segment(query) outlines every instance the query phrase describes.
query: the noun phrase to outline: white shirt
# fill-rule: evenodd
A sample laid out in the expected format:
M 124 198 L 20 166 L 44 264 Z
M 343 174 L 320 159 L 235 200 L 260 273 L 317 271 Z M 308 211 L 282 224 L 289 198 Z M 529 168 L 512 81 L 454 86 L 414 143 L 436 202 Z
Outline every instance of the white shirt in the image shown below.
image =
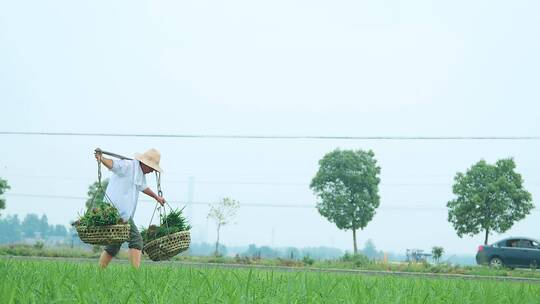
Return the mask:
M 113 204 L 119 211 L 121 218 L 126 221 L 133 217 L 137 206 L 139 192 L 144 190 L 147 188 L 145 175 L 144 175 L 138 160 L 113 160 L 112 173 L 109 183 L 106 190 L 106 194 L 111 200 Z

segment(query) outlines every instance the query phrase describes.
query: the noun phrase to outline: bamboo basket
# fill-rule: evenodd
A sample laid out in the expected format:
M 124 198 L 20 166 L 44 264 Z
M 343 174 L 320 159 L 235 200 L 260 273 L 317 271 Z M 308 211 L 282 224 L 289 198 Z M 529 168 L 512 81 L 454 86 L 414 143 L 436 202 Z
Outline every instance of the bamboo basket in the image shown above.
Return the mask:
M 129 222 L 124 224 L 100 226 L 93 226 L 75 225 L 75 229 L 77 230 L 79 237 L 84 243 L 95 245 L 105 245 L 121 244 L 129 239 L 130 227 Z M 101 162 L 97 159 L 98 175 L 97 190 L 101 190 L 103 193 L 103 199 L 107 199 L 113 207 L 112 201 L 102 187 L 101 178 Z M 123 159 L 129 159 L 127 158 L 113 153 L 107 152 L 98 148 L 94 151 L 97 153 L 106 154 Z M 89 206 L 89 210 L 95 206 L 94 202 L 99 191 L 96 191 Z
M 129 239 L 130 224 L 121 224 L 117 225 L 101 226 L 96 226 L 90 227 L 79 225 L 75 227 L 78 233 L 79 237 L 84 243 L 96 245 L 104 245 L 121 244 Z
M 167 260 L 188 249 L 190 244 L 190 231 L 181 231 L 176 233 L 175 233 L 161 237 L 155 240 L 153 240 L 144 245 L 143 250 L 149 256 L 151 260 L 156 261 L 160 261 Z

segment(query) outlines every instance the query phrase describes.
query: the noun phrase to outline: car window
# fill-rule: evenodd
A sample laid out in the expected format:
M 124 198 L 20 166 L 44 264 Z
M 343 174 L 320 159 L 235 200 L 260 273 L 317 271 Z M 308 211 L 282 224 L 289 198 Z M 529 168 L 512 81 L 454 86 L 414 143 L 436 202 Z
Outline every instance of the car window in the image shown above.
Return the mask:
M 519 241 L 518 239 L 511 239 L 507 240 L 505 245 L 503 246 L 508 247 L 518 247 Z
M 534 248 L 533 244 L 532 244 L 531 240 L 527 240 L 522 239 L 519 243 L 519 247 L 524 248 Z

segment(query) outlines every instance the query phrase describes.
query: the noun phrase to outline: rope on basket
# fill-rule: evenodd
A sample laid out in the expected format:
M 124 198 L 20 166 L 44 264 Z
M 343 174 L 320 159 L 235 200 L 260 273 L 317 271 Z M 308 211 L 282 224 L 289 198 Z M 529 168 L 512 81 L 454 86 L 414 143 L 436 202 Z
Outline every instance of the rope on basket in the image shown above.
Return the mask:
M 89 208 L 89 210 L 93 208 L 95 205 L 94 203 L 96 198 L 100 192 L 103 192 L 103 199 L 107 199 L 111 205 L 113 205 L 112 201 L 108 195 L 106 193 L 105 189 L 103 189 L 101 181 L 102 176 L 101 169 L 101 162 L 98 158 L 97 162 L 98 172 L 98 180 L 97 191 L 95 191 L 94 195 L 92 198 Z M 95 152 L 102 153 L 102 152 L 98 147 L 95 151 Z
M 150 227 L 153 220 L 156 210 L 158 210 L 160 216 L 160 220 L 161 218 L 165 219 L 163 221 L 168 232 L 170 230 L 169 229 L 167 221 L 167 215 L 165 206 L 160 206 L 160 204 L 156 202 L 156 207 L 155 207 L 150 221 L 149 226 Z M 158 195 L 159 197 L 163 197 L 163 193 L 161 187 L 161 173 L 157 171 L 155 171 L 156 180 Z M 165 203 L 171 210 L 172 211 L 173 210 L 171 206 L 166 202 Z M 161 220 L 159 224 L 161 225 Z

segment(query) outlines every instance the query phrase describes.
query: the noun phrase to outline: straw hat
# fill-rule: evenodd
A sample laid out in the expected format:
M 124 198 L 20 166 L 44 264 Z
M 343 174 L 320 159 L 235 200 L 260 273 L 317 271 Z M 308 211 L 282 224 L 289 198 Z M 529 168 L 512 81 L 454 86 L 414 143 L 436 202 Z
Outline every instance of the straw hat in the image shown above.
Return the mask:
M 160 152 L 157 150 L 152 148 L 147 151 L 143 154 L 136 153 L 135 155 L 135 159 L 136 159 L 148 166 L 161 173 L 163 171 L 162 170 L 159 165 L 160 159 Z

